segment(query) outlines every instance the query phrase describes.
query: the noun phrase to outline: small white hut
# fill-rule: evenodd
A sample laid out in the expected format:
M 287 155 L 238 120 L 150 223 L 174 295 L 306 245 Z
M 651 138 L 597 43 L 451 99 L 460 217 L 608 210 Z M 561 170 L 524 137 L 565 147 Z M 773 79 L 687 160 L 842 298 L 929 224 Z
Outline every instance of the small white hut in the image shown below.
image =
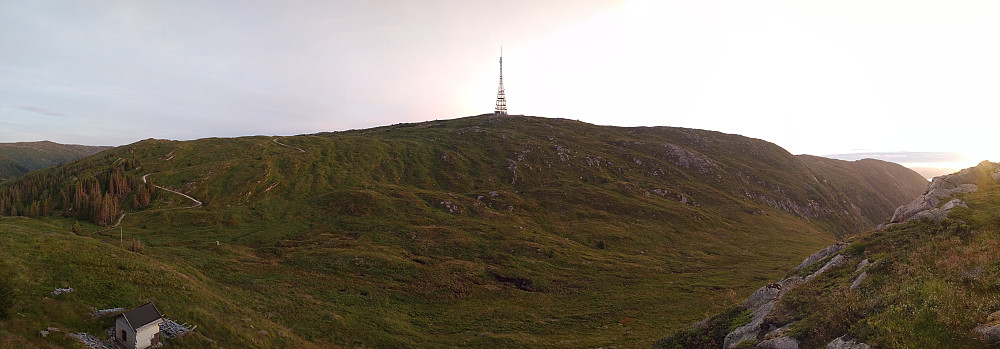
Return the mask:
M 139 307 L 128 311 L 117 317 L 115 323 L 115 339 L 129 349 L 143 349 L 160 344 L 161 338 L 160 329 L 160 325 L 164 320 L 161 314 L 152 303 L 147 303 Z

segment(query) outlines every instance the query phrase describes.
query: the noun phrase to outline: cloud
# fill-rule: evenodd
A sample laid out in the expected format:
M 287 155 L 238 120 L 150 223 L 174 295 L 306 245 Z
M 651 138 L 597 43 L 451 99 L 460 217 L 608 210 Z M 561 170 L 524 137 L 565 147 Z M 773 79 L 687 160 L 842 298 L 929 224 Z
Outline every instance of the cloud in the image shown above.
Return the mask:
M 37 106 L 27 105 L 16 105 L 12 107 L 22 110 L 51 116 L 63 117 L 72 116 L 69 114 L 65 113 L 55 110 Z

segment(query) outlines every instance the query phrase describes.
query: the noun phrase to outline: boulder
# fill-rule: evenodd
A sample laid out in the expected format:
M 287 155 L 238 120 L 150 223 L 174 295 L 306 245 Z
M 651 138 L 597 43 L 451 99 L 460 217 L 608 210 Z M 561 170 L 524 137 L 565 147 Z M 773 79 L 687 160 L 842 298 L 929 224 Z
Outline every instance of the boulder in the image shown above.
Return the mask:
M 979 325 L 972 330 L 979 335 L 982 339 L 990 343 L 1000 342 L 1000 310 L 991 314 L 987 318 L 987 322 Z
M 973 331 L 976 333 L 984 340 L 991 343 L 1000 342 L 1000 323 L 995 324 L 986 324 L 975 327 Z

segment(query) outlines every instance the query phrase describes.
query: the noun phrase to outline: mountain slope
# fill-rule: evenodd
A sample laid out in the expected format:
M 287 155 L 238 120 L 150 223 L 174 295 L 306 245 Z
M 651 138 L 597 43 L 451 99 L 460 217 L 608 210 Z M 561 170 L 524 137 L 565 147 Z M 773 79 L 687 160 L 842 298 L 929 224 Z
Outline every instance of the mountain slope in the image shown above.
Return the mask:
M 845 243 L 830 246 L 805 261 L 780 281 L 760 289 L 745 301 L 689 329 L 677 332 L 655 343 L 657 348 L 718 348 L 722 347 L 793 348 L 811 348 L 833 346 L 840 348 L 941 348 L 945 347 L 978 348 L 996 347 L 1000 340 L 1000 302 L 996 297 L 1000 282 L 1000 164 L 986 162 L 955 174 L 935 178 L 926 193 L 898 210 L 893 223 L 882 229 L 853 237 Z
M 38 142 L 0 143 L 0 181 L 18 177 L 32 170 L 36 170 L 52 166 L 94 154 L 112 147 L 62 144 L 46 141 Z
M 846 161 L 799 154 L 798 158 L 818 175 L 821 181 L 828 181 L 841 192 L 846 195 L 846 199 L 854 210 L 865 219 L 866 226 L 874 226 L 884 222 L 886 217 L 891 217 L 896 207 L 915 198 L 924 192 L 928 184 L 927 180 L 917 173 L 898 164 L 871 159 L 866 159 L 855 161 Z
M 288 137 L 251 137 L 186 141 L 146 140 L 19 178 L 0 186 L 0 213 L 77 217 L 103 225 L 114 225 L 113 213 L 126 210 L 121 232 L 143 242 L 145 255 L 181 273 L 198 272 L 210 289 L 221 289 L 246 302 L 248 310 L 290 329 L 286 335 L 322 346 L 446 347 L 450 346 L 530 347 L 647 346 L 667 328 L 680 328 L 736 298 L 748 295 L 758 283 L 779 277 L 798 260 L 841 236 L 889 219 L 880 213 L 905 203 L 886 199 L 887 210 L 856 210 L 848 200 L 853 194 L 838 186 L 840 173 L 824 173 L 771 143 L 735 135 L 689 129 L 605 127 L 561 119 L 480 116 L 352 131 Z M 115 241 L 119 232 L 84 223 L 79 234 L 98 241 Z M 877 186 L 873 197 L 897 198 L 910 188 Z M 201 206 L 159 187 L 180 191 L 202 202 Z M 76 220 L 49 218 L 68 229 Z M 877 170 L 860 176 L 883 176 Z
M 29 172 L 31 170 L 19 164 L 19 163 L 8 157 L 0 154 L 0 182 L 10 179 L 16 178 Z
M 208 284 L 204 275 L 188 267 L 164 264 L 154 258 L 130 251 L 124 245 L 103 243 L 95 239 L 76 235 L 57 225 L 20 217 L 0 217 L 0 290 L 8 283 L 14 285 L 13 307 L 7 319 L 0 319 L 0 344 L 4 347 L 81 347 L 67 334 L 81 332 L 97 335 L 113 325 L 113 316 L 93 318 L 94 309 L 131 308 L 153 300 L 165 316 L 179 322 L 199 326 L 196 332 L 179 340 L 170 340 L 171 344 L 180 347 L 211 347 L 214 341 L 238 347 L 313 347 L 310 343 L 294 337 L 279 335 L 289 330 L 244 307 L 246 300 Z M 57 288 L 73 288 L 72 292 L 56 295 L 52 293 Z M 45 338 L 39 337 L 39 330 L 57 328 Z M 0 307 L 7 303 L 3 301 L 5 293 L 0 291 Z

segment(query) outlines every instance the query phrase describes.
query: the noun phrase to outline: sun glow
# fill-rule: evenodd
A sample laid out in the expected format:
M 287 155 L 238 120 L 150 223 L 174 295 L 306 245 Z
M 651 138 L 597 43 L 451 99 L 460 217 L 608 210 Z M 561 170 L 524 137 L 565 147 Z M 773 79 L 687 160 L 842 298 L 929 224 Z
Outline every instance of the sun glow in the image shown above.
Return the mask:
M 883 155 L 885 160 L 900 163 L 928 177 L 954 172 L 987 160 L 1000 161 L 1000 153 L 983 147 L 1000 124 L 993 116 L 997 112 L 981 102 L 996 94 L 995 84 L 981 85 L 991 71 L 960 74 L 943 74 L 955 54 L 968 47 L 983 48 L 982 55 L 964 55 L 992 69 L 984 57 L 996 56 L 997 50 L 982 45 L 954 46 L 953 39 L 933 42 L 955 50 L 927 52 L 929 35 L 942 28 L 924 25 L 924 18 L 964 18 L 963 11 L 941 11 L 935 6 L 914 8 L 898 30 L 913 30 L 912 41 L 884 40 L 901 35 L 876 18 L 896 15 L 886 7 L 879 16 L 853 11 L 831 11 L 830 5 L 777 2 L 631 0 L 504 47 L 505 83 L 510 113 L 576 119 L 596 124 L 623 126 L 679 126 L 738 134 L 772 142 L 795 154 L 845 154 L 860 151 Z M 489 113 L 494 105 L 497 85 L 497 62 L 493 55 L 471 88 L 458 99 L 469 109 Z M 952 34 L 981 32 L 962 27 L 972 23 L 951 23 Z M 945 88 L 941 86 L 969 86 L 965 89 Z M 984 20 L 973 15 L 973 22 Z

